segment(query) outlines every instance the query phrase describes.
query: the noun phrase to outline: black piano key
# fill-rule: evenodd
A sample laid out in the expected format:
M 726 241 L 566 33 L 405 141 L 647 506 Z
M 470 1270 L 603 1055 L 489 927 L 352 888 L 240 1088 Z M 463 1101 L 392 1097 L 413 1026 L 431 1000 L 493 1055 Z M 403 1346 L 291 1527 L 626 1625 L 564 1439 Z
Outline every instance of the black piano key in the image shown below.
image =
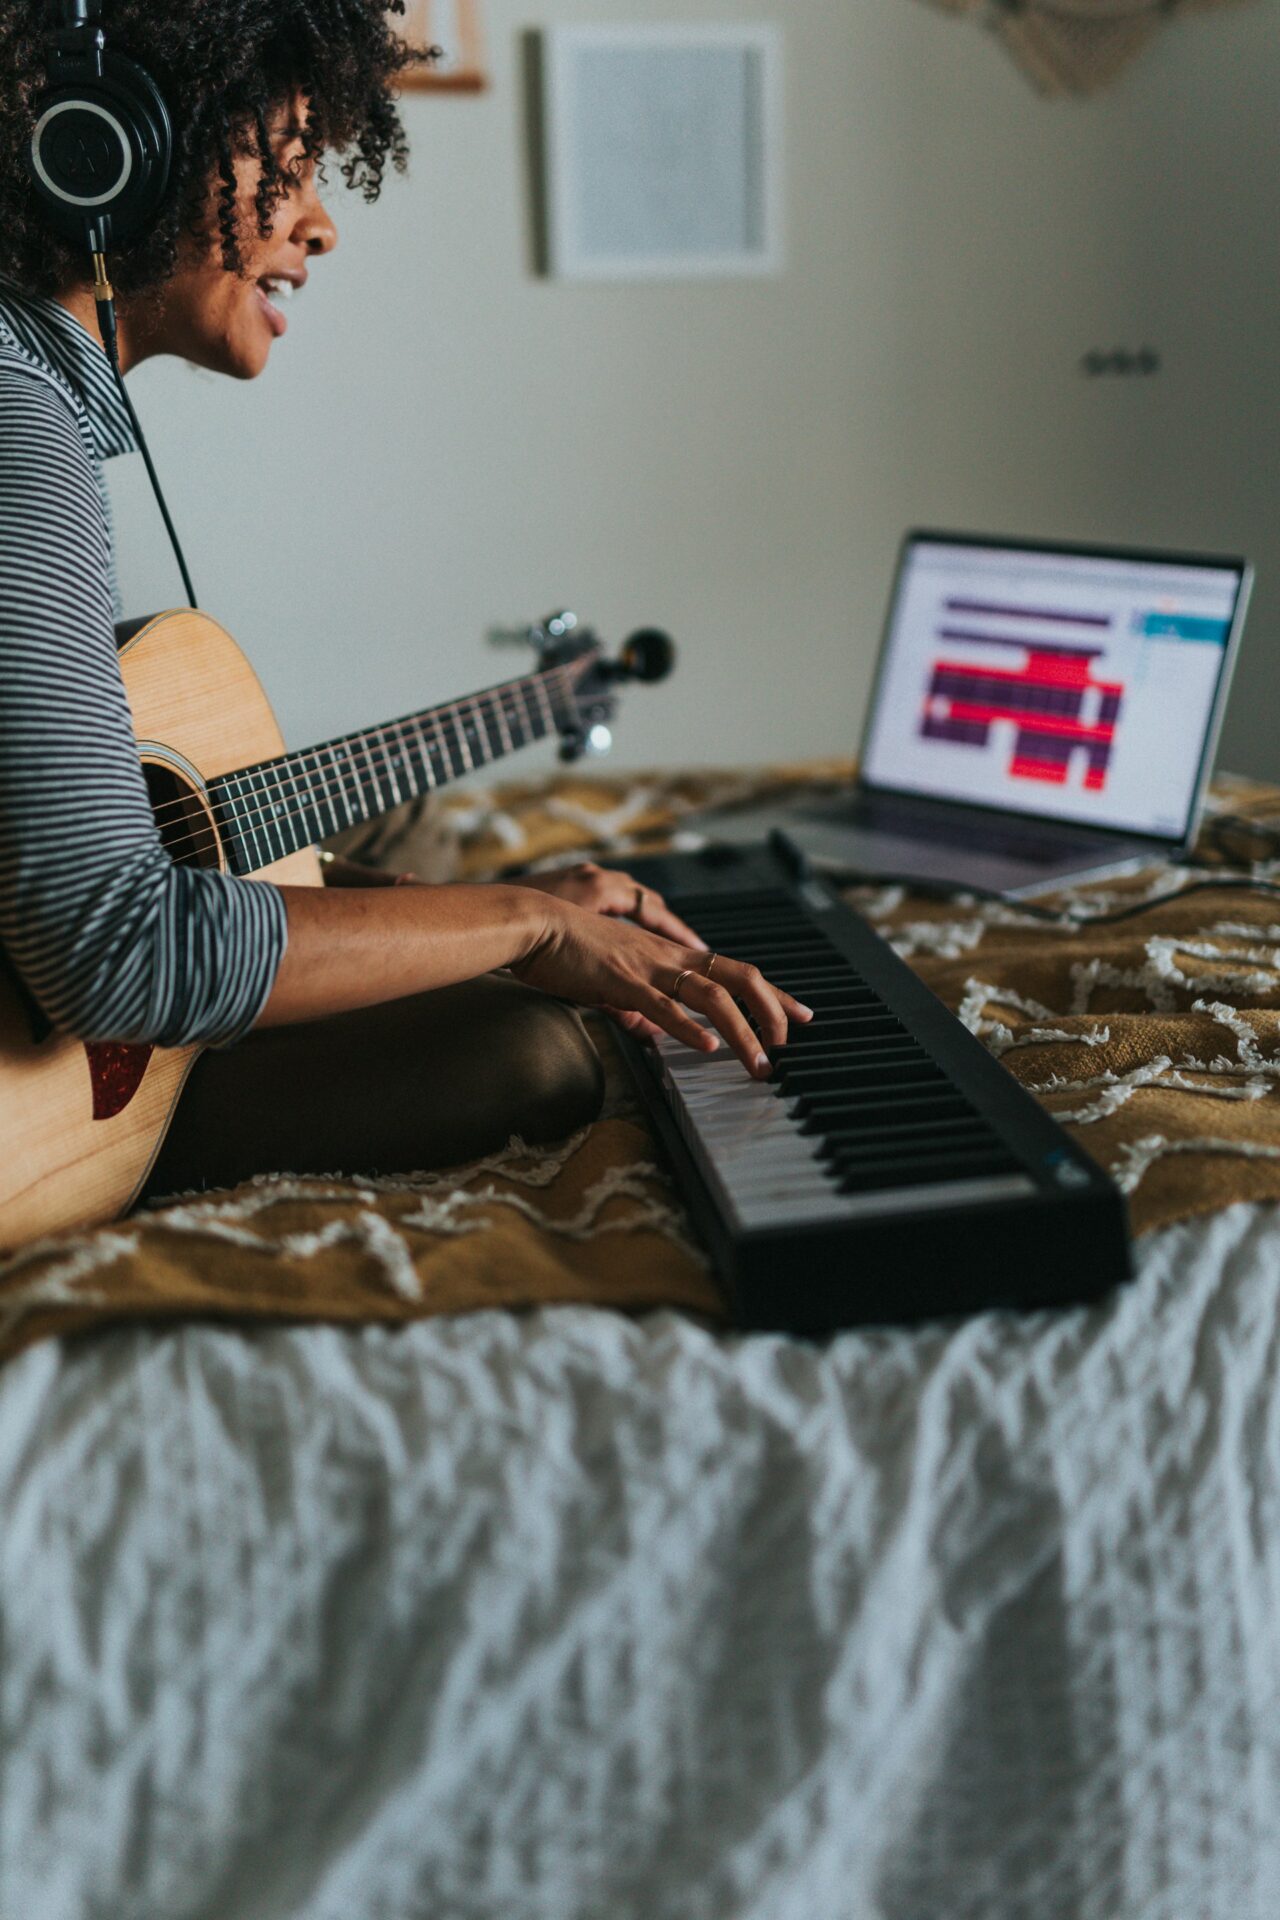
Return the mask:
M 963 1096 L 946 1091 L 942 1085 L 893 1088 L 871 1087 L 854 1092 L 849 1090 L 821 1095 L 809 1094 L 794 1103 L 795 1117 L 801 1134 L 824 1133 L 843 1119 L 855 1122 L 873 1113 L 892 1119 L 908 1112 L 946 1114 L 959 1110 Z
M 875 999 L 868 989 L 858 987 L 843 969 L 812 966 L 793 966 L 784 964 L 761 968 L 771 983 L 797 994 L 807 985 L 816 990 L 819 986 L 840 988 L 848 998 L 869 1001 Z
M 887 1143 L 946 1135 L 959 1129 L 982 1128 L 989 1136 L 990 1130 L 984 1118 L 972 1106 L 949 1115 L 928 1114 L 923 1117 L 886 1121 L 882 1114 L 869 1115 L 860 1122 L 847 1122 L 821 1129 L 817 1151 L 822 1156 L 862 1144 Z
M 907 1033 L 908 1029 L 891 1014 L 878 1010 L 854 1011 L 828 1011 L 811 1022 L 792 1022 L 789 1027 L 786 1048 L 819 1049 L 843 1039 Z
M 830 1088 L 858 1085 L 866 1081 L 901 1075 L 903 1084 L 910 1084 L 922 1076 L 911 1070 L 934 1066 L 928 1053 L 917 1044 L 907 1040 L 895 1046 L 852 1048 L 832 1051 L 829 1055 L 812 1056 L 805 1062 L 783 1062 L 775 1065 L 772 1078 L 788 1099 Z
M 868 1165 L 890 1159 L 903 1165 L 931 1163 L 941 1157 L 973 1149 L 1006 1151 L 988 1128 L 979 1120 L 958 1123 L 957 1127 L 911 1137 L 894 1136 L 882 1133 L 879 1137 L 838 1143 L 826 1139 L 818 1149 L 820 1158 L 837 1173 L 854 1172 Z
M 822 1011 L 837 1012 L 848 1004 L 848 995 L 840 988 L 820 987 L 804 1002 L 816 1013 Z M 874 1007 L 868 1006 L 868 1011 L 874 1011 Z
M 728 934 L 704 923 L 696 929 L 718 951 L 742 958 L 754 957 L 758 953 L 767 954 L 777 960 L 806 960 L 819 963 L 840 963 L 849 968 L 850 962 L 835 949 L 823 943 L 781 931 L 771 933 L 759 930 L 754 934 Z
M 772 1064 L 784 1075 L 822 1068 L 837 1061 L 896 1056 L 905 1049 L 919 1046 L 909 1034 L 897 1034 L 877 1029 L 867 1032 L 848 1032 L 832 1039 L 829 1045 L 823 1048 L 789 1044 L 771 1054 Z
M 900 1043 L 919 1044 L 906 1028 L 889 1019 L 833 1025 L 794 1025 L 789 1028 L 787 1041 L 773 1051 L 771 1057 L 780 1065 L 826 1058 L 840 1051 L 882 1047 Z
M 814 953 L 806 950 L 772 946 L 766 943 L 749 943 L 734 951 L 712 941 L 713 948 L 720 955 L 754 965 L 770 979 L 782 971 L 819 971 L 828 972 L 853 989 L 865 986 L 860 977 L 838 962 L 838 956 Z
M 789 1075 L 786 1090 L 789 1098 L 794 1096 L 802 1109 L 807 1097 L 814 1094 L 865 1091 L 882 1088 L 889 1092 L 911 1088 L 933 1086 L 944 1089 L 948 1084 L 946 1077 L 923 1049 L 916 1060 L 859 1062 L 852 1059 L 829 1067 L 816 1066 L 796 1070 Z
M 994 1176 L 1019 1171 L 1019 1163 L 1002 1147 L 987 1147 L 921 1162 L 903 1163 L 890 1160 L 870 1163 L 839 1175 L 836 1184 L 844 1194 L 939 1184 L 966 1179 Z

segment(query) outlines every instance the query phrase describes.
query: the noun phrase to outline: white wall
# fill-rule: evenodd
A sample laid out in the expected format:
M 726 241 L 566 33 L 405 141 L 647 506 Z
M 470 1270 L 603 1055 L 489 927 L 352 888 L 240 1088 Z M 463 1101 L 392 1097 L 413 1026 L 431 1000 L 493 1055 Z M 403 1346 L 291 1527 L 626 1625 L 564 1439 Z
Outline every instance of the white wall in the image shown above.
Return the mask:
M 1280 378 L 1280 23 L 1273 0 L 1179 20 L 1112 91 L 1089 103 L 1045 103 L 978 29 L 911 0 L 786 0 L 789 110 L 789 270 L 767 284 L 587 287 L 540 282 L 530 265 L 519 32 L 550 21 L 744 17 L 724 0 L 561 0 L 550 16 L 487 0 L 494 87 L 483 98 L 407 98 L 413 169 L 374 209 L 335 191 L 342 246 L 317 268 L 263 379 L 238 387 L 169 363 L 148 364 L 133 382 L 204 602 L 248 645 L 294 744 L 502 678 L 514 663 L 484 647 L 483 631 L 570 604 L 614 639 L 641 622 L 668 624 L 684 650 L 675 681 L 628 695 L 618 730 L 617 764 L 745 760 L 844 750 L 856 739 L 896 538 L 908 522 L 1250 551 L 1261 577 L 1223 748 L 1228 764 L 1280 776 L 1272 718 L 1280 675 Z M 123 578 L 131 612 L 175 598 L 174 580 L 135 459 L 115 479 Z M 1146 343 L 1165 357 L 1158 378 L 1087 381 L 1077 369 L 1085 348 Z

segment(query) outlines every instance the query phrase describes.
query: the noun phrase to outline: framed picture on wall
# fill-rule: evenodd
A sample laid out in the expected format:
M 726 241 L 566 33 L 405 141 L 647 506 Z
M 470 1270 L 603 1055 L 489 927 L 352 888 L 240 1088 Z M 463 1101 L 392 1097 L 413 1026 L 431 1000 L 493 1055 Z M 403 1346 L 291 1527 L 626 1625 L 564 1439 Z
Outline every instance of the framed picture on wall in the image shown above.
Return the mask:
M 626 280 L 765 275 L 782 266 L 782 34 L 771 25 L 646 26 L 569 26 L 547 30 L 541 48 L 546 267 L 553 276 L 581 280 Z
M 396 20 L 397 30 L 419 52 L 438 47 L 440 58 L 408 68 L 399 78 L 400 89 L 412 91 L 480 91 L 488 84 L 479 13 L 480 0 L 406 0 L 405 13 Z

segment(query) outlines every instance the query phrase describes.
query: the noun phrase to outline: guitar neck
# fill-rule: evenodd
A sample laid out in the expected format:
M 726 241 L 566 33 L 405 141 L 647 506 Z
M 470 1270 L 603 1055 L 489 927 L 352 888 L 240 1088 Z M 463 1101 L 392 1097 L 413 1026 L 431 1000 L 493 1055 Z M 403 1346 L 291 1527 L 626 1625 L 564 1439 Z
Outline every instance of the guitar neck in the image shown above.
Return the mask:
M 230 871 L 247 875 L 333 834 L 446 785 L 525 746 L 571 729 L 577 715 L 571 690 L 590 659 L 583 657 L 378 726 L 246 768 L 211 781 L 208 790 Z

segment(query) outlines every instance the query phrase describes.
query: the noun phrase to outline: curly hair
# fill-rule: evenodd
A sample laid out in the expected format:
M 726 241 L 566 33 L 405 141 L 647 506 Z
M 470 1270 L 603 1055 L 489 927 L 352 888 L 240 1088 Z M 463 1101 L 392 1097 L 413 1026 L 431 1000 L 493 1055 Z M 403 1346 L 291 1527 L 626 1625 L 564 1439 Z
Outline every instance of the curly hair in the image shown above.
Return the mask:
M 262 164 L 254 211 L 263 236 L 292 176 L 273 155 L 269 121 L 299 93 L 307 101 L 303 162 L 321 162 L 328 151 L 342 155 L 342 177 L 368 201 L 377 199 L 388 160 L 398 172 L 406 168 L 407 144 L 392 90 L 399 71 L 422 56 L 409 50 L 389 16 L 404 12 L 404 0 L 250 0 L 107 0 L 103 21 L 108 47 L 146 67 L 163 92 L 173 122 L 173 166 L 164 201 L 149 231 L 112 249 L 112 280 L 126 294 L 158 287 L 173 274 L 184 234 L 218 244 L 227 270 L 243 273 L 235 169 L 236 157 L 255 152 Z M 87 277 L 83 251 L 51 230 L 33 190 L 26 159 L 40 94 L 45 90 L 58 12 L 43 0 L 0 0 L 0 273 L 33 294 L 54 294 Z

